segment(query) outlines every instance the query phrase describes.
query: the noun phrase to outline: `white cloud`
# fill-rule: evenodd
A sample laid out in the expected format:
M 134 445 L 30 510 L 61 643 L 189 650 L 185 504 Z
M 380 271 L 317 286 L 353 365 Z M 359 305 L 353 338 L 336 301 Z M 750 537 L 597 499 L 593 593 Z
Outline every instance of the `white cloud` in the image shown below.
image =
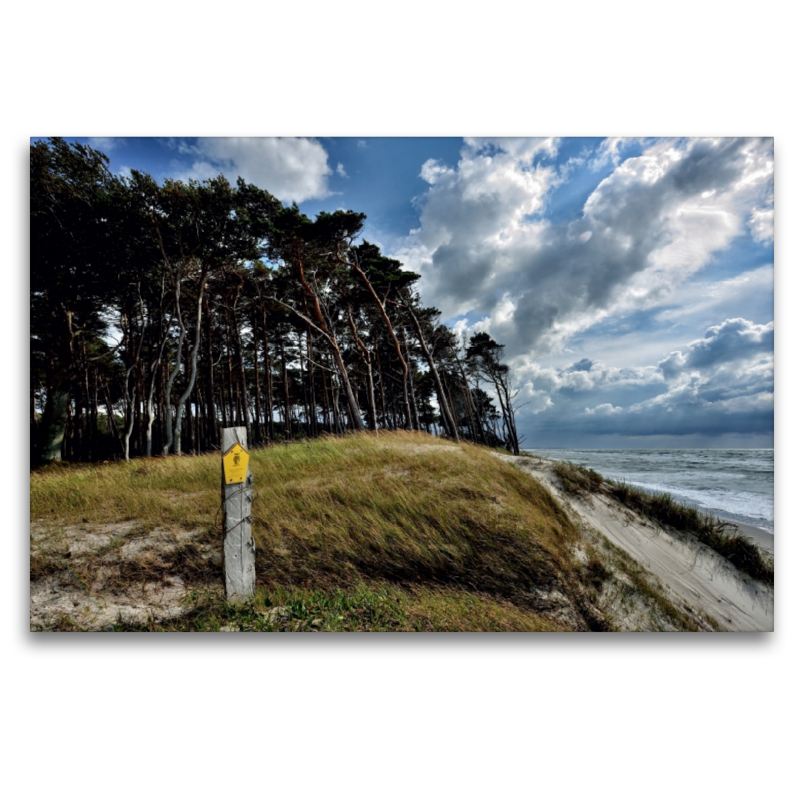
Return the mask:
M 402 258 L 408 267 L 422 273 L 421 292 L 441 309 L 446 319 L 480 306 L 476 301 L 491 282 L 495 282 L 518 266 L 513 250 L 523 242 L 531 243 L 542 229 L 542 221 L 532 217 L 543 210 L 546 196 L 558 174 L 552 167 L 532 164 L 538 153 L 555 153 L 555 140 L 503 139 L 466 139 L 455 170 L 431 158 L 423 164 L 420 175 L 431 186 L 420 202 L 420 228 L 396 257 Z
M 213 177 L 221 173 L 233 184 L 240 175 L 245 181 L 267 190 L 283 201 L 299 203 L 309 199 L 320 199 L 330 195 L 326 178 L 333 173 L 328 164 L 328 156 L 321 144 L 313 139 L 299 138 L 200 138 L 190 149 L 195 159 L 189 168 L 175 176 L 183 180 L 193 179 L 202 180 Z
M 338 163 L 336 168 L 336 172 L 339 176 L 347 178 L 348 176 L 342 163 Z
M 613 172 L 597 185 L 577 217 L 554 225 L 545 216 L 548 195 L 562 180 L 559 171 L 536 158 L 556 152 L 557 140 L 467 139 L 455 168 L 430 159 L 424 164 L 420 175 L 431 185 L 419 201 L 421 227 L 395 255 L 423 276 L 419 287 L 424 300 L 439 307 L 446 319 L 472 312 L 481 317 L 480 327 L 507 345 L 508 356 L 557 352 L 570 338 L 609 317 L 666 305 L 680 288 L 745 230 L 755 208 L 770 209 L 772 189 L 772 140 L 701 139 L 649 141 L 639 156 L 621 159 L 623 140 L 605 140 L 599 155 L 618 162 Z M 511 314 L 503 310 L 510 297 L 514 301 Z M 766 211 L 755 219 L 761 227 Z
M 755 209 L 749 219 L 749 226 L 751 234 L 756 241 L 768 243 L 774 240 L 774 209 L 771 205 L 770 207 L 761 209 Z
M 621 413 L 624 410 L 618 406 L 614 406 L 609 403 L 603 403 L 593 408 L 585 407 L 585 413 L 591 415 L 598 414 L 607 416 L 608 415 Z

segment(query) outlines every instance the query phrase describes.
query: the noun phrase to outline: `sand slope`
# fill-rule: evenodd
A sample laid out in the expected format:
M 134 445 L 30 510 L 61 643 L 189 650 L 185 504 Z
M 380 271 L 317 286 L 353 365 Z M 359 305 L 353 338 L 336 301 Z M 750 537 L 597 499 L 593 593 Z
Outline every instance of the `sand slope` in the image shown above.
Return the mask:
M 563 492 L 547 460 L 532 458 L 497 455 L 502 459 L 515 464 L 546 486 L 576 518 L 582 527 L 600 533 L 656 576 L 667 589 L 684 604 L 714 619 L 721 629 L 731 631 L 772 631 L 774 627 L 774 593 L 772 588 L 743 575 L 725 559 L 695 539 L 668 532 L 603 495 L 590 495 L 578 499 Z

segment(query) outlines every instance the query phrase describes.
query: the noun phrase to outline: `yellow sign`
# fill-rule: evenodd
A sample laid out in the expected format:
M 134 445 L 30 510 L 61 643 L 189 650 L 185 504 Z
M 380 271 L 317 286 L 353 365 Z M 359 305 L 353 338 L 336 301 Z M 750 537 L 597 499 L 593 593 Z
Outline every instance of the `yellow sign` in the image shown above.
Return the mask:
M 223 455 L 223 464 L 225 484 L 236 484 L 245 482 L 249 463 L 249 455 L 240 444 L 236 443 Z

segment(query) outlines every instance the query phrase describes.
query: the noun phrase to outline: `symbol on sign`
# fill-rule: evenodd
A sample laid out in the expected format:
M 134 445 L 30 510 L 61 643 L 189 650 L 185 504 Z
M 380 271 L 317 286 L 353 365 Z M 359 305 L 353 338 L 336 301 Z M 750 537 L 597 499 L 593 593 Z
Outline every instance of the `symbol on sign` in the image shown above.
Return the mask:
M 223 466 L 225 483 L 232 484 L 242 483 L 246 482 L 249 460 L 248 452 L 237 443 L 227 451 L 223 457 Z

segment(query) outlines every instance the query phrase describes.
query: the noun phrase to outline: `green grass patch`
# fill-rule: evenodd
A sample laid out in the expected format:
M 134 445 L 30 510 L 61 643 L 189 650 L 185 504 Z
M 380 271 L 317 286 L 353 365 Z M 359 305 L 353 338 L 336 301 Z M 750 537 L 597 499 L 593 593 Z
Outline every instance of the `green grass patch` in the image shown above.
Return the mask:
M 240 604 L 227 604 L 219 593 L 201 593 L 186 598 L 192 607 L 184 616 L 168 620 L 149 619 L 145 622 L 133 622 L 121 617 L 108 630 L 123 632 L 132 631 L 183 632 L 206 631 L 257 632 L 423 632 L 430 631 L 453 632 L 480 631 L 512 632 L 519 631 L 561 631 L 569 629 L 537 614 L 489 596 L 480 596 L 457 590 L 408 589 L 389 584 L 361 584 L 347 589 L 306 589 L 294 586 L 274 586 L 267 590 L 260 587 L 253 600 Z M 60 630 L 74 630 L 74 623 L 66 617 L 55 621 Z

